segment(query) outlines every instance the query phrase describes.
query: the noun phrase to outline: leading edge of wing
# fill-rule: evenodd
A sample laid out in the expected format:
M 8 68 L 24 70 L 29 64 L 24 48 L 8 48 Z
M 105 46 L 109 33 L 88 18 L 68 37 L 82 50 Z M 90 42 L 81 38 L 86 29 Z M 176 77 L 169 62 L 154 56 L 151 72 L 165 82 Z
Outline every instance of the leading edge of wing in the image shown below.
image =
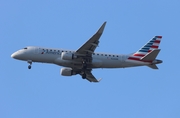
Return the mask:
M 76 51 L 77 53 L 82 54 L 93 53 L 95 49 L 98 45 L 99 41 L 98 41 L 102 34 L 104 30 L 106 23 L 107 22 L 104 22 L 97 32 L 84 44 Z

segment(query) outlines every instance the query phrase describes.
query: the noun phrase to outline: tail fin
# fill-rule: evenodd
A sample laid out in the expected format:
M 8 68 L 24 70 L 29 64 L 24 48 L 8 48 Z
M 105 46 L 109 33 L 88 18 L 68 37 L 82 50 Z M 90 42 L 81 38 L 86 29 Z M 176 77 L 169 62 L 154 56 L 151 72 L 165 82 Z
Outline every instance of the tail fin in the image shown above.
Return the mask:
M 133 60 L 141 61 L 145 62 L 149 62 L 151 64 L 146 65 L 149 67 L 153 69 L 157 69 L 159 68 L 155 65 L 163 62 L 161 61 L 163 60 L 160 60 L 156 59 L 157 56 L 160 51 L 161 50 L 157 48 L 159 48 L 160 41 L 161 43 L 162 36 L 156 36 L 153 38 L 135 53 L 131 55 L 130 55 L 128 59 Z
M 163 62 L 161 61 L 163 60 L 157 60 L 156 58 L 158 54 L 160 51 L 160 49 L 155 49 L 157 50 L 152 50 L 152 51 L 142 58 L 141 57 L 141 61 L 150 62 L 152 63 L 150 65 L 146 65 L 149 67 L 153 69 L 157 69 L 159 68 L 155 65 Z
M 161 41 L 162 36 L 155 36 L 155 37 L 151 39 L 148 43 L 145 44 L 147 45 L 145 45 L 141 48 L 135 53 L 132 55 L 138 58 L 142 58 L 143 57 L 148 53 L 149 53 L 153 50 L 158 49 L 159 45 Z

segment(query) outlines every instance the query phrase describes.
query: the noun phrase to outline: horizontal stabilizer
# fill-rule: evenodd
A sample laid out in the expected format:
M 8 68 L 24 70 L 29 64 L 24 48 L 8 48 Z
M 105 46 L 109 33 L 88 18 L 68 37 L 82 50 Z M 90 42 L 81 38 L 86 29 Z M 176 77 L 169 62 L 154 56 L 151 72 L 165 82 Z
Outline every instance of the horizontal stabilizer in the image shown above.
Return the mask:
M 160 49 L 157 49 L 153 50 L 141 59 L 143 61 L 153 61 L 157 56 L 160 51 Z
M 149 67 L 153 69 L 158 69 L 158 67 L 154 64 L 152 65 L 146 65 Z

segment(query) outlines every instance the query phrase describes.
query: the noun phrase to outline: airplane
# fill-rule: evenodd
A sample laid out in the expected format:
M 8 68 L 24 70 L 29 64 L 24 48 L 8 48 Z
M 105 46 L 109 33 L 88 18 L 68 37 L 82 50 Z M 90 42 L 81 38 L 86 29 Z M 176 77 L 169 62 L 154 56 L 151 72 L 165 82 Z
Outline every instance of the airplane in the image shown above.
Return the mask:
M 97 48 L 99 44 L 99 40 L 102 34 L 106 24 L 106 22 L 104 22 L 97 32 L 85 43 L 78 49 L 76 50 L 68 50 L 62 49 L 48 48 L 33 46 L 29 46 L 19 50 L 15 52 L 11 55 L 11 57 L 18 60 L 27 61 L 28 65 L 28 69 L 31 69 L 31 66 L 33 62 L 37 62 L 55 64 L 60 66 L 64 66 L 61 68 L 60 73 L 62 76 L 71 76 L 79 74 L 83 79 L 86 79 L 91 82 L 99 82 L 101 79 L 98 80 L 92 73 L 92 69 L 99 68 L 123 68 L 132 67 L 143 66 L 147 66 L 153 69 L 157 69 L 159 68 L 155 65 L 163 62 L 163 61 L 156 58 L 160 51 L 158 48 L 162 38 L 162 36 L 156 36 L 154 37 L 141 48 L 137 51 L 135 53 L 129 54 L 116 54 L 100 53 L 96 53 L 94 52 L 96 48 Z

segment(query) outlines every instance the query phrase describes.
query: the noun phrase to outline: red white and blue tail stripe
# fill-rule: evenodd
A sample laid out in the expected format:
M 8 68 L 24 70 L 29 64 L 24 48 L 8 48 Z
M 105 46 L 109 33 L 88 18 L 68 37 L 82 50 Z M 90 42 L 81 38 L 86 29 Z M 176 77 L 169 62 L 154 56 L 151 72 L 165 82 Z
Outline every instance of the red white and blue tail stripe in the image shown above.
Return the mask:
M 148 43 L 141 48 L 135 53 L 128 58 L 128 59 L 133 60 L 139 60 L 143 57 L 149 53 L 153 50 L 158 49 L 160 43 L 162 38 L 162 36 L 155 36 L 155 37 L 151 39 Z

